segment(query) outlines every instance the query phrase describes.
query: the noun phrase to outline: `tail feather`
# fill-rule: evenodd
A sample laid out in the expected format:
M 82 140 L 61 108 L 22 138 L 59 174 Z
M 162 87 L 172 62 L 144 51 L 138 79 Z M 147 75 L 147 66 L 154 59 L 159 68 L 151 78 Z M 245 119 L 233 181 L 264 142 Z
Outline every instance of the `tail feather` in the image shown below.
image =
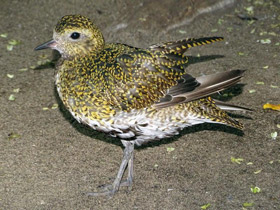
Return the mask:
M 214 100 L 216 105 L 221 109 L 227 111 L 247 111 L 251 112 L 254 110 L 245 107 L 234 105 L 225 103 L 225 102 L 214 99 L 212 100 Z
M 177 41 L 163 43 L 158 45 L 153 45 L 149 47 L 150 50 L 160 52 L 163 54 L 167 54 L 176 52 L 177 53 L 182 54 L 186 52 L 186 50 L 192 47 L 194 47 L 208 44 L 223 40 L 223 37 L 207 37 L 203 38 L 199 38 L 197 39 L 193 38 L 185 39 Z

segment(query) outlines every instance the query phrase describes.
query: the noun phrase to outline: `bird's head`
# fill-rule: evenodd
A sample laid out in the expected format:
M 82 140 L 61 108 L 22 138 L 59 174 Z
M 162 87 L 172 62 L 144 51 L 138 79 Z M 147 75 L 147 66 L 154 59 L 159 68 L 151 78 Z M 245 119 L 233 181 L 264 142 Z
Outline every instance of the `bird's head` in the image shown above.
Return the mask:
M 50 48 L 59 51 L 62 57 L 66 58 L 78 56 L 82 56 L 90 52 L 98 53 L 100 51 L 104 48 L 104 40 L 103 36 L 101 32 L 93 23 L 90 19 L 81 15 L 68 15 L 61 18 L 61 20 L 57 24 L 54 29 L 53 35 L 53 39 L 47 42 L 36 47 L 35 50 L 40 50 Z

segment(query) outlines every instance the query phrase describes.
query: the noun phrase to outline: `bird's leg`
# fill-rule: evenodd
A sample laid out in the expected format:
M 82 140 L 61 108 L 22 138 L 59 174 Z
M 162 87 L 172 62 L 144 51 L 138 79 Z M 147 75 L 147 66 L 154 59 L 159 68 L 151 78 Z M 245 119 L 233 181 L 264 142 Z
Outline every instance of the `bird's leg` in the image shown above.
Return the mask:
M 132 187 L 133 175 L 133 161 L 134 155 L 132 150 L 131 156 L 128 162 L 127 169 L 128 167 L 128 176 L 126 180 L 121 182 L 120 185 L 120 187 L 124 187 L 122 186 L 128 187 L 128 188 L 130 191 Z M 133 151 L 134 149 L 134 144 L 133 146 Z M 127 142 L 130 143 L 131 145 L 131 142 Z
M 133 177 L 133 158 L 134 146 L 134 142 L 133 142 L 122 140 L 122 143 L 125 147 L 123 155 L 123 157 L 118 173 L 112 185 L 106 186 L 104 187 L 104 191 L 100 192 L 95 192 L 87 193 L 88 196 L 94 196 L 107 195 L 111 195 L 111 196 L 118 191 L 120 186 L 126 186 L 130 188 L 128 189 L 131 189 Z M 126 181 L 122 182 L 121 181 L 122 178 L 125 171 L 126 167 L 128 167 L 128 176 Z

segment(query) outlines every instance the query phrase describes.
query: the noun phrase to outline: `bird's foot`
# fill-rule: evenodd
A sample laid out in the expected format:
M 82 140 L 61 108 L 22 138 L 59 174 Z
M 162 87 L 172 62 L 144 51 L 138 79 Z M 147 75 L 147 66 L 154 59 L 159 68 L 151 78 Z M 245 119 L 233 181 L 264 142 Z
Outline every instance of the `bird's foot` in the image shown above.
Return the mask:
M 107 185 L 103 185 L 99 187 L 102 188 L 100 192 L 91 192 L 85 194 L 88 196 L 113 196 L 118 190 L 118 188 L 113 186 L 115 185 L 114 184 L 111 184 Z M 129 192 L 130 190 L 131 192 L 132 186 L 132 180 L 128 179 L 126 180 L 121 182 L 119 186 L 120 187 L 127 187 Z
M 133 159 L 134 143 L 132 142 L 122 140 L 123 145 L 125 146 L 123 158 L 117 175 L 113 183 L 114 184 L 102 186 L 103 190 L 100 192 L 92 192 L 86 194 L 89 196 L 103 196 L 105 195 L 112 196 L 118 191 L 120 187 L 127 187 L 130 191 L 132 187 L 133 175 Z M 128 168 L 128 176 L 126 180 L 121 182 L 125 169 Z

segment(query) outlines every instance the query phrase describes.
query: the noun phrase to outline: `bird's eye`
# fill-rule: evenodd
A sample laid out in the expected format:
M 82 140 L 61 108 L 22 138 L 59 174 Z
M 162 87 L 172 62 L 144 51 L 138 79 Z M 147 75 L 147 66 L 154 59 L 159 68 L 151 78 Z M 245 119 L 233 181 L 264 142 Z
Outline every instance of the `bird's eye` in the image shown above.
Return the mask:
M 73 32 L 70 37 L 73 39 L 78 39 L 80 37 L 80 33 L 76 32 Z

